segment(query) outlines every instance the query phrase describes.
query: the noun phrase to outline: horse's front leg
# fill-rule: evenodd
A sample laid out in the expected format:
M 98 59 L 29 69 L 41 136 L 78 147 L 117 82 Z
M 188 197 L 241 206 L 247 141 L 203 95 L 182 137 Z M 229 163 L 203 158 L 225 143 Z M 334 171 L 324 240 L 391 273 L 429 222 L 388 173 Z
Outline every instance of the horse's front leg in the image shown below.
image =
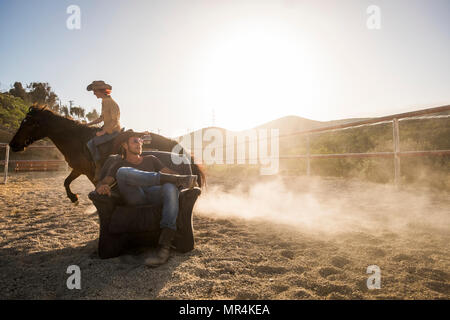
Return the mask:
M 71 182 L 77 178 L 82 174 L 77 171 L 73 170 L 72 170 L 68 177 L 66 178 L 64 182 L 64 186 L 66 190 L 67 195 L 71 201 L 73 203 L 77 204 L 78 202 L 78 195 L 71 192 L 70 186 Z

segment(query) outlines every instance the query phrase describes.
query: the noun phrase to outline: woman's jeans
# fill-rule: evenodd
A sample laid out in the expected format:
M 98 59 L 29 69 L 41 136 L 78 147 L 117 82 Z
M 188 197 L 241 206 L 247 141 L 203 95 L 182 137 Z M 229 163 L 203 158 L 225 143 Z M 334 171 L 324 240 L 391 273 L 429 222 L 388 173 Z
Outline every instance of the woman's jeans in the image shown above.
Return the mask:
M 91 154 L 94 161 L 100 161 L 102 156 L 102 155 L 99 150 L 99 146 L 114 139 L 119 133 L 120 132 L 114 132 L 110 134 L 105 134 L 101 136 L 96 136 L 91 139 L 87 142 L 87 146 Z
M 176 221 L 179 210 L 179 190 L 174 184 L 168 183 L 160 185 L 160 176 L 158 172 L 149 172 L 143 171 L 130 167 L 120 167 L 116 174 L 116 178 L 121 195 L 129 205 L 145 205 L 149 204 L 154 205 L 162 205 L 162 216 L 160 224 L 160 228 L 168 228 L 176 230 Z

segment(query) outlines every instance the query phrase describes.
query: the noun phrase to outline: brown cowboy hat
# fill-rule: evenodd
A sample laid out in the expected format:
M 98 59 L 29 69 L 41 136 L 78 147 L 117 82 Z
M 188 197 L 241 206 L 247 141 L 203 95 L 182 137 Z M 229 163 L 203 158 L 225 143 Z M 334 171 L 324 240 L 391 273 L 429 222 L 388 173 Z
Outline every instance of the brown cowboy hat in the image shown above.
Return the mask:
M 98 81 L 93 81 L 92 83 L 87 86 L 87 91 L 99 90 L 106 89 L 112 90 L 112 86 L 108 84 L 101 80 L 96 80 Z
M 122 143 L 127 142 L 130 137 L 138 137 L 140 138 L 144 136 L 149 135 L 149 132 L 135 132 L 131 129 L 128 130 L 123 132 L 122 132 L 115 138 L 114 143 L 113 150 L 116 152 L 118 152 L 120 147 L 121 147 Z

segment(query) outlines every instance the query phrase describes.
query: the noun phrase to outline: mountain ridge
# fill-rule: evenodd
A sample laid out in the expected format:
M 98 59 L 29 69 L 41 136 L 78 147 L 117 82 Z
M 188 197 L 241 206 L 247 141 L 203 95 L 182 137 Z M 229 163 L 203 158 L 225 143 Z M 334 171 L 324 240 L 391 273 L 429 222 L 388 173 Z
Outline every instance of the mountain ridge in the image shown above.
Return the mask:
M 279 135 L 286 134 L 295 132 L 337 125 L 344 124 L 366 120 L 371 119 L 370 117 L 366 118 L 349 118 L 334 120 L 325 121 L 321 121 L 313 120 L 294 115 L 289 115 L 283 117 L 272 120 L 252 128 L 248 129 L 233 131 L 222 127 L 212 126 L 202 128 L 188 133 L 184 135 L 178 136 L 178 138 L 186 137 L 189 135 L 193 135 L 197 133 L 201 130 L 212 129 L 217 129 L 225 133 L 228 132 L 235 133 L 258 129 L 279 129 Z

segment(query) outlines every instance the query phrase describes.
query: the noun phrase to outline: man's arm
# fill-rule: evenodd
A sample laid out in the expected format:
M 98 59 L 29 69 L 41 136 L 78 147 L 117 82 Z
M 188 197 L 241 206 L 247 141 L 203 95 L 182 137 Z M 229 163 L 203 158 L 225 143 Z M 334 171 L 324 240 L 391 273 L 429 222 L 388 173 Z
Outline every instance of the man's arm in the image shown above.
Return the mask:
M 167 167 L 156 157 L 152 155 L 150 156 L 148 156 L 152 159 L 155 170 L 155 171 L 168 174 L 180 174 L 177 172 L 172 170 Z
M 103 121 L 103 115 L 100 116 L 100 117 L 96 119 L 91 122 L 90 122 L 86 125 L 89 126 L 99 123 Z
M 96 191 L 98 194 L 111 196 L 111 188 L 113 188 L 117 183 L 113 176 L 107 176 L 101 181 L 100 181 L 96 188 Z
M 110 164 L 105 176 L 96 186 L 96 192 L 100 194 L 105 195 L 111 196 L 111 190 L 117 183 L 115 176 L 117 171 L 121 166 L 121 159 L 117 159 Z M 104 167 L 106 164 L 105 162 Z
M 158 172 L 169 174 L 180 174 L 166 167 L 164 167 Z

